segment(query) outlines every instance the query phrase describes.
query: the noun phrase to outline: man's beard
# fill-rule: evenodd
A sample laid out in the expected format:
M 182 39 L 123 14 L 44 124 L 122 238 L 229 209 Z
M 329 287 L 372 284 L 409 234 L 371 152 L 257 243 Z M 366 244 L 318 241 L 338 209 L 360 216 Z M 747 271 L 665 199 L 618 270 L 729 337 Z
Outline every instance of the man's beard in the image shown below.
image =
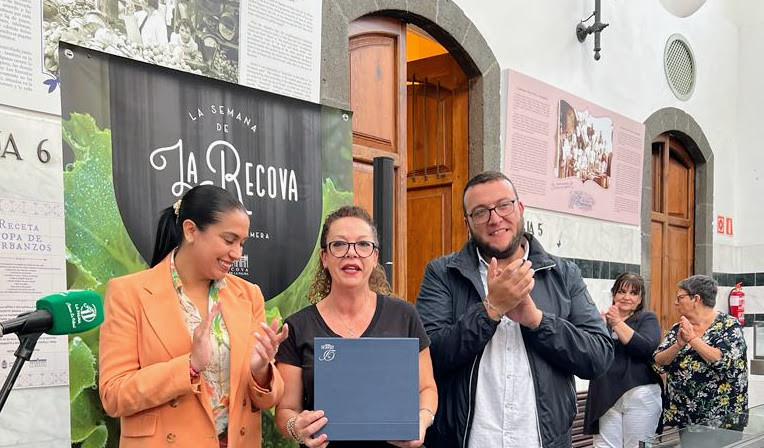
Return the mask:
M 524 236 L 524 218 L 521 218 L 518 223 L 517 231 L 507 247 L 503 250 L 492 247 L 487 243 L 476 236 L 474 232 L 471 232 L 471 237 L 484 259 L 489 260 L 492 258 L 496 258 L 497 260 L 506 259 L 512 256 L 516 252 L 520 245 Z

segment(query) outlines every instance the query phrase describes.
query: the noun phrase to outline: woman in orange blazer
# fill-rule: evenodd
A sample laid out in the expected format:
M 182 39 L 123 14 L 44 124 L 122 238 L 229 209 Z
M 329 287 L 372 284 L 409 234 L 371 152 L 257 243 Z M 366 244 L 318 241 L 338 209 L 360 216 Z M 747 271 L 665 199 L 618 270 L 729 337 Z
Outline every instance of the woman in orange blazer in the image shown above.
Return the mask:
M 222 188 L 207 185 L 194 187 L 175 205 L 164 210 L 160 218 L 151 270 L 110 280 L 105 297 L 105 319 L 100 331 L 100 356 L 99 391 L 104 408 L 109 415 L 121 418 L 120 448 L 163 447 L 169 444 L 184 447 L 261 447 L 261 410 L 278 404 L 283 393 L 283 382 L 271 359 L 289 332 L 285 325 L 279 332 L 275 320 L 270 327 L 265 322 L 263 297 L 257 286 L 227 273 L 232 264 L 241 257 L 243 242 L 249 234 L 249 218 L 242 204 Z

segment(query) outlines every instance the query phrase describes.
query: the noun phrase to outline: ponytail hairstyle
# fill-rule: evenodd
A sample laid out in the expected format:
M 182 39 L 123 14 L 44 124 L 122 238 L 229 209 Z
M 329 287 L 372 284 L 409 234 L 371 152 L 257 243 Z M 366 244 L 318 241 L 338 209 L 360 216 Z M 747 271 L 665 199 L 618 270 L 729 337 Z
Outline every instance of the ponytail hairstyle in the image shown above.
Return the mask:
M 173 250 L 184 243 L 182 224 L 185 220 L 191 220 L 200 231 L 204 231 L 209 225 L 219 222 L 222 215 L 232 210 L 238 210 L 246 213 L 246 209 L 241 202 L 230 193 L 222 188 L 212 185 L 198 185 L 187 192 L 177 203 L 162 210 L 159 216 L 151 265 L 152 268 L 159 263 Z
M 367 211 L 361 207 L 357 206 L 343 206 L 328 215 L 324 222 L 320 236 L 320 243 L 321 251 L 327 251 L 327 234 L 332 224 L 339 219 L 348 217 L 359 218 L 369 225 L 373 233 L 374 244 L 378 245 L 379 241 L 377 229 L 371 217 Z M 332 280 L 329 271 L 323 265 L 319 256 L 317 262 L 316 271 L 308 292 L 308 301 L 313 304 L 317 303 L 327 296 L 331 291 L 331 284 Z M 377 293 L 388 295 L 392 294 L 391 288 L 388 281 L 384 270 L 379 262 L 374 268 L 369 279 L 369 286 L 371 290 Z

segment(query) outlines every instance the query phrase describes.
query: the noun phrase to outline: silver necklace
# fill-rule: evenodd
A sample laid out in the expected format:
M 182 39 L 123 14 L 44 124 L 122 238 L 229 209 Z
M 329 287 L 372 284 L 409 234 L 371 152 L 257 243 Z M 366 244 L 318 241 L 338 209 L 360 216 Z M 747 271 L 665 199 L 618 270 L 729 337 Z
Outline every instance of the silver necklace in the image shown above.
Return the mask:
M 337 309 L 333 301 L 329 307 L 331 312 L 335 315 L 340 322 L 346 329 L 349 335 L 354 338 L 357 337 L 357 333 L 354 327 L 350 325 L 343 319 L 341 315 Z M 365 293 L 364 302 L 361 312 L 362 316 L 365 312 L 369 301 L 368 298 L 368 294 Z

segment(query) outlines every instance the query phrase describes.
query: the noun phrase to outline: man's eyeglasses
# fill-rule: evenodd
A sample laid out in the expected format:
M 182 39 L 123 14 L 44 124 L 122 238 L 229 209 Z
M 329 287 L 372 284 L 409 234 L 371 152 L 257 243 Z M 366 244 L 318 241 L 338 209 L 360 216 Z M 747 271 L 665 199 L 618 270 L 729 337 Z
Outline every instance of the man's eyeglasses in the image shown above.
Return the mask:
M 495 206 L 490 208 L 484 207 L 478 207 L 466 215 L 471 218 L 474 224 L 486 224 L 490 219 L 491 212 L 495 211 L 498 216 L 503 217 L 509 216 L 514 210 L 516 199 L 501 201 L 500 203 Z
M 364 241 L 350 242 L 338 240 L 334 241 L 328 242 L 324 248 L 328 250 L 330 254 L 338 258 L 345 257 L 348 253 L 352 245 L 359 258 L 366 258 L 370 256 L 378 246 L 370 241 Z
M 680 302 L 683 297 L 692 297 L 693 295 L 694 294 L 685 293 L 683 294 L 677 294 L 675 297 L 675 302 L 678 303 Z

